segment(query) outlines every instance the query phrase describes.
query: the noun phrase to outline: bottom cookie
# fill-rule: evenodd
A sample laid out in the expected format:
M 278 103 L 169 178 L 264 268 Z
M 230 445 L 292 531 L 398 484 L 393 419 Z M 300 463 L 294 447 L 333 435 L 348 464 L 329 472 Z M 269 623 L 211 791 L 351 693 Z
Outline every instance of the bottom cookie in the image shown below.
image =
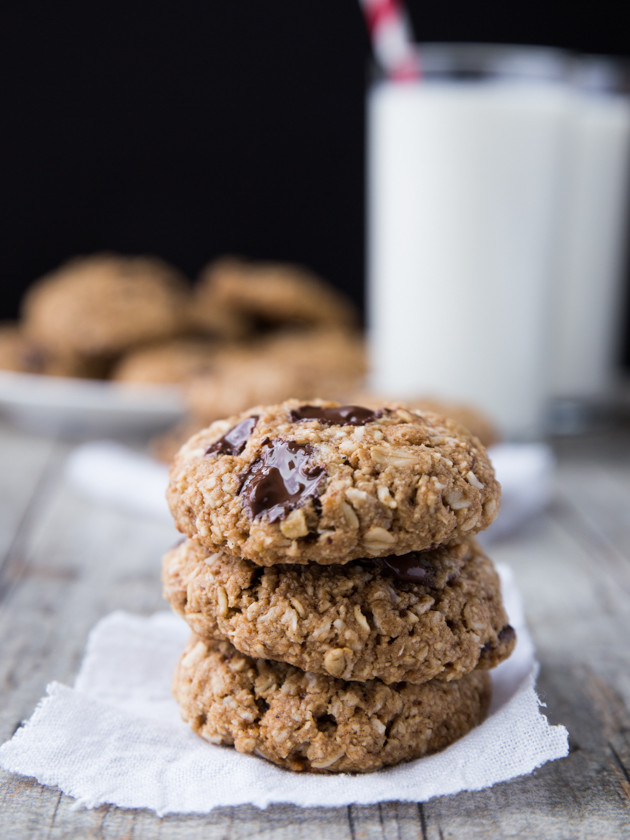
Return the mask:
M 443 682 L 434 680 L 419 686 L 403 682 L 389 687 L 378 680 L 351 682 L 305 672 L 284 663 L 248 657 L 226 642 L 201 641 L 193 634 L 180 660 L 174 677 L 173 690 L 183 718 L 198 735 L 215 744 L 233 745 L 240 752 L 253 753 L 294 771 L 331 772 L 367 772 L 439 751 L 461 737 L 482 721 L 489 707 L 491 692 L 490 676 L 484 671 L 474 671 L 457 681 Z

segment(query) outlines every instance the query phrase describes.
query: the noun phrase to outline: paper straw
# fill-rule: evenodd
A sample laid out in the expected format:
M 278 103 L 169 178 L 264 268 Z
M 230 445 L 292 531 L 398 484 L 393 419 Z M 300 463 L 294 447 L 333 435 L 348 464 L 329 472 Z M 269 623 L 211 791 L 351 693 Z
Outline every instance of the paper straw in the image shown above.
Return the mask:
M 413 45 L 413 39 L 407 15 L 398 0 L 360 0 L 376 58 L 389 77 L 396 80 L 414 80 L 419 78 L 421 74 L 419 61 Z

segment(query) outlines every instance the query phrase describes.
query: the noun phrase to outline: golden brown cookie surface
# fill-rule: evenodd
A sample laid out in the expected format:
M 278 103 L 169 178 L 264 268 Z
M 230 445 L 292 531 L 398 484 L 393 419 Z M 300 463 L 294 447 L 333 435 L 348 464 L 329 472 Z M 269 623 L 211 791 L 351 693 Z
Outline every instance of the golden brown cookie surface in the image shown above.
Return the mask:
M 195 291 L 196 308 L 200 318 L 206 317 L 209 328 L 221 329 L 221 321 L 233 331 L 255 331 L 260 328 L 291 324 L 318 326 L 352 326 L 358 321 L 354 307 L 347 298 L 311 271 L 301 266 L 284 263 L 253 262 L 233 257 L 225 257 L 209 265 L 202 273 Z
M 32 286 L 23 302 L 24 329 L 32 338 L 53 351 L 83 356 L 114 356 L 140 344 L 179 335 L 188 329 L 188 290 L 185 280 L 178 271 L 157 258 L 147 257 L 126 257 L 110 254 L 99 254 L 93 256 L 73 259 Z
M 180 450 L 172 466 L 167 498 L 178 529 L 211 550 L 222 550 L 262 565 L 314 562 L 337 565 L 358 558 L 419 551 L 475 534 L 489 525 L 496 515 L 501 491 L 484 448 L 466 429 L 439 415 L 389 408 L 378 410 L 321 402 L 309 404 L 291 400 L 275 406 L 260 406 L 229 419 L 216 422 L 191 438 Z
M 98 362 L 60 352 L 54 352 L 45 348 L 25 334 L 24 330 L 16 324 L 0 324 L 0 370 L 7 370 L 19 373 L 26 373 L 65 377 L 101 377 L 105 371 Z
M 144 383 L 155 384 L 183 384 L 192 378 L 211 371 L 219 362 L 220 356 L 226 351 L 214 341 L 197 338 L 183 338 L 153 344 L 133 350 L 121 358 L 112 371 L 111 378 L 116 381 L 140 384 Z
M 423 756 L 444 748 L 464 735 L 483 720 L 490 703 L 491 689 L 489 674 L 477 670 L 453 682 L 433 681 L 420 686 L 404 683 L 389 687 L 377 680 L 363 683 L 345 681 L 305 672 L 286 664 L 251 658 L 240 653 L 226 642 L 204 642 L 192 636 L 176 670 L 173 687 L 183 717 L 200 736 L 215 744 L 233 745 L 240 752 L 256 754 L 291 770 L 321 772 L 366 772 Z
M 284 661 L 301 669 L 349 680 L 363 681 L 378 678 L 387 684 L 404 681 L 420 684 L 434 678 L 454 680 L 478 667 L 491 668 L 511 654 L 515 638 L 502 605 L 499 579 L 491 563 L 474 541 L 424 552 L 373 560 L 356 561 L 342 566 L 296 565 L 257 566 L 249 561 L 217 553 L 209 556 L 197 542 L 188 540 L 170 551 L 163 560 L 164 596 L 201 639 L 224 639 L 249 656 Z

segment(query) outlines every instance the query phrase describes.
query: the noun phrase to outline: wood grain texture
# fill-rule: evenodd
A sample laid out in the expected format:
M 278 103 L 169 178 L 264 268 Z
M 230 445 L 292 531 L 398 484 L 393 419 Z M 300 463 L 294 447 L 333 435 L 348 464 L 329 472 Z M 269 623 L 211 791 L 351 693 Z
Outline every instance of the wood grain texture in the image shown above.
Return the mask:
M 161 820 L 148 811 L 119 810 L 114 806 L 75 810 L 73 800 L 32 780 L 0 772 L 0 837 L 57 840 L 68 838 L 207 838 L 310 838 L 472 840 L 491 837 L 556 838 L 630 838 L 630 437 L 604 437 L 557 441 L 559 462 L 557 496 L 547 513 L 517 536 L 491 547 L 493 560 L 511 565 L 524 598 L 541 668 L 539 689 L 552 723 L 564 723 L 570 731 L 570 757 L 546 765 L 525 777 L 479 792 L 441 798 L 422 804 L 398 803 L 330 809 L 301 809 L 286 804 L 262 811 L 250 806 L 215 810 L 207 816 L 169 816 Z M 79 497 L 63 481 L 63 464 L 70 445 L 27 435 L 0 425 L 0 741 L 5 741 L 30 714 L 51 679 L 72 683 L 91 627 L 105 614 L 119 608 L 146 614 L 164 608 L 160 592 L 159 573 L 161 553 L 174 541 L 174 530 L 153 520 L 130 516 Z

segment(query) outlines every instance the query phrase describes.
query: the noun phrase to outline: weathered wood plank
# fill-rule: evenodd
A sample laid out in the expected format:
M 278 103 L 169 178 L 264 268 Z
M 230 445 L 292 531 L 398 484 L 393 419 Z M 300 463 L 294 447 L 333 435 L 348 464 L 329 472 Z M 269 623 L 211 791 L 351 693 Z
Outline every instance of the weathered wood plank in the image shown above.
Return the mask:
M 56 444 L 51 440 L 26 434 L 0 421 L 0 439 L 2 443 L 0 450 L 0 569 L 4 563 L 9 546 L 15 538 L 28 506 L 43 478 Z
M 528 617 L 542 668 L 538 687 L 542 697 L 548 702 L 551 722 L 563 722 L 570 731 L 572 751 L 568 759 L 547 765 L 525 779 L 499 785 L 488 791 L 437 800 L 424 805 L 428 837 L 436 820 L 440 830 L 433 836 L 462 836 L 468 838 L 499 836 L 589 837 L 600 836 L 621 837 L 630 827 L 624 772 L 617 758 L 627 767 L 625 759 L 630 721 L 627 711 L 630 705 L 630 623 L 628 619 L 628 599 L 622 586 L 627 570 L 622 566 L 602 564 L 602 557 L 611 549 L 608 539 L 593 534 L 585 541 L 583 528 L 576 527 L 580 514 L 566 503 L 574 477 L 569 470 L 561 475 L 559 501 L 539 526 L 490 550 L 495 561 L 506 562 L 513 568 L 526 603 Z M 620 745 L 615 756 L 611 743 Z M 474 818 L 483 811 L 483 821 Z

